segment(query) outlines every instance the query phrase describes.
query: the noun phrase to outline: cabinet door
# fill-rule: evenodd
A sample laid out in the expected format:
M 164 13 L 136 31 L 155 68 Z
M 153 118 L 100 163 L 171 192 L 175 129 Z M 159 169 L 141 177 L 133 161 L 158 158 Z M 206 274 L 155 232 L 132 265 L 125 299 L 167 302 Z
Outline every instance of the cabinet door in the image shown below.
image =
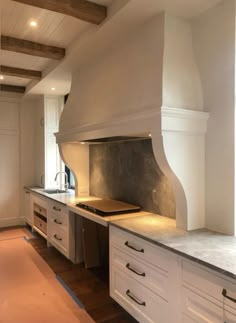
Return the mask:
M 25 220 L 28 224 L 32 225 L 33 223 L 33 217 L 32 200 L 30 191 L 25 191 L 25 195 L 24 208 L 24 214 Z

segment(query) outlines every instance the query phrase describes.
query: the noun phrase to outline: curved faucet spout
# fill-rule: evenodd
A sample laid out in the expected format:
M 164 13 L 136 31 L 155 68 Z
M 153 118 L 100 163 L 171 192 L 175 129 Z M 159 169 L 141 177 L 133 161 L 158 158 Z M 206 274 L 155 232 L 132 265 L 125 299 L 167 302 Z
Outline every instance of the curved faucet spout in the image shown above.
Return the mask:
M 68 178 L 68 174 L 66 172 L 60 171 L 61 172 L 57 172 L 55 177 L 55 181 L 57 181 L 57 178 L 59 174 L 64 174 L 65 176 L 65 184 L 64 185 L 65 191 L 68 191 L 69 185 Z

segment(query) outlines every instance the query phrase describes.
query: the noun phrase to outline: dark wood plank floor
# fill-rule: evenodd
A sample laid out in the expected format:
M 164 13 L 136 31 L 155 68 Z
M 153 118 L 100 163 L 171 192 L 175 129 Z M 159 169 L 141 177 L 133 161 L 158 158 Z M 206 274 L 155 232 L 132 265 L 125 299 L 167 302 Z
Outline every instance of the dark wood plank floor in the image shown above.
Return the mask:
M 73 292 L 78 298 L 84 306 L 86 310 L 95 322 L 106 323 L 138 323 L 132 317 L 115 302 L 109 297 L 109 286 L 108 271 L 101 268 L 90 270 L 85 269 L 83 265 L 77 265 L 73 264 L 62 255 L 54 248 L 48 248 L 45 240 L 39 236 L 38 238 L 30 240 L 30 242 L 33 247 L 52 269 L 65 283 Z

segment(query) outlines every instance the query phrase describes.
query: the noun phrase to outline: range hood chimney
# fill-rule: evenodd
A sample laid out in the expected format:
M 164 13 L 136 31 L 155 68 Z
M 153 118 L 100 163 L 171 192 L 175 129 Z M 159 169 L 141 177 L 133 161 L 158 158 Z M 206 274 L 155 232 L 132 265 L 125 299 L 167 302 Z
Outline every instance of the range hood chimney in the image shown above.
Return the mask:
M 78 72 L 74 73 L 70 95 L 60 121 L 60 130 L 56 135 L 62 158 L 73 169 L 76 179 L 76 185 L 82 181 L 80 172 L 75 169 L 79 161 L 71 162 L 76 159 L 74 147 L 88 146 L 79 144 L 79 142 L 96 143 L 112 140 L 146 138 L 151 134 L 153 150 L 157 163 L 170 182 L 174 191 L 176 206 L 176 221 L 177 227 L 188 230 L 205 227 L 205 135 L 207 128 L 208 113 L 196 110 L 202 110 L 202 101 L 201 84 L 193 53 L 191 29 L 188 23 L 178 18 L 170 17 L 162 14 L 142 26 L 118 50 L 107 53 L 100 58 L 96 57 L 96 63 L 85 66 Z

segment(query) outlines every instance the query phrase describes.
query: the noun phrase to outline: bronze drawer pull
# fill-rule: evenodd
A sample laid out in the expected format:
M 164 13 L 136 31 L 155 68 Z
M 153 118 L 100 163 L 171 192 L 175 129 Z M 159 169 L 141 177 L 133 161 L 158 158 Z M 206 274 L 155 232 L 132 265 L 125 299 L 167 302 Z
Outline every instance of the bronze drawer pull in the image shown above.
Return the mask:
M 126 291 L 126 295 L 135 302 L 139 305 L 142 306 L 146 306 L 146 302 L 142 302 L 138 300 L 135 296 L 133 296 L 129 289 Z
M 56 207 L 55 205 L 53 208 L 55 211 L 61 211 L 61 209 Z
M 61 225 L 63 223 L 61 222 L 60 222 L 56 219 L 54 219 L 54 222 L 57 224 Z
M 136 270 L 131 267 L 129 263 L 127 263 L 126 268 L 134 273 L 139 276 L 145 277 L 147 275 L 144 273 L 140 273 L 136 271 Z
M 235 303 L 236 303 L 236 299 L 235 299 L 231 297 L 227 296 L 227 292 L 226 289 L 223 289 L 222 291 L 222 295 L 226 298 L 230 300 Z
M 137 252 L 144 253 L 144 249 L 137 249 L 134 247 L 128 244 L 130 243 L 127 241 L 125 243 L 125 247 L 126 246 L 131 249 Z
M 59 240 L 57 241 L 62 241 L 62 238 L 59 238 L 56 233 L 54 236 L 55 239 Z

